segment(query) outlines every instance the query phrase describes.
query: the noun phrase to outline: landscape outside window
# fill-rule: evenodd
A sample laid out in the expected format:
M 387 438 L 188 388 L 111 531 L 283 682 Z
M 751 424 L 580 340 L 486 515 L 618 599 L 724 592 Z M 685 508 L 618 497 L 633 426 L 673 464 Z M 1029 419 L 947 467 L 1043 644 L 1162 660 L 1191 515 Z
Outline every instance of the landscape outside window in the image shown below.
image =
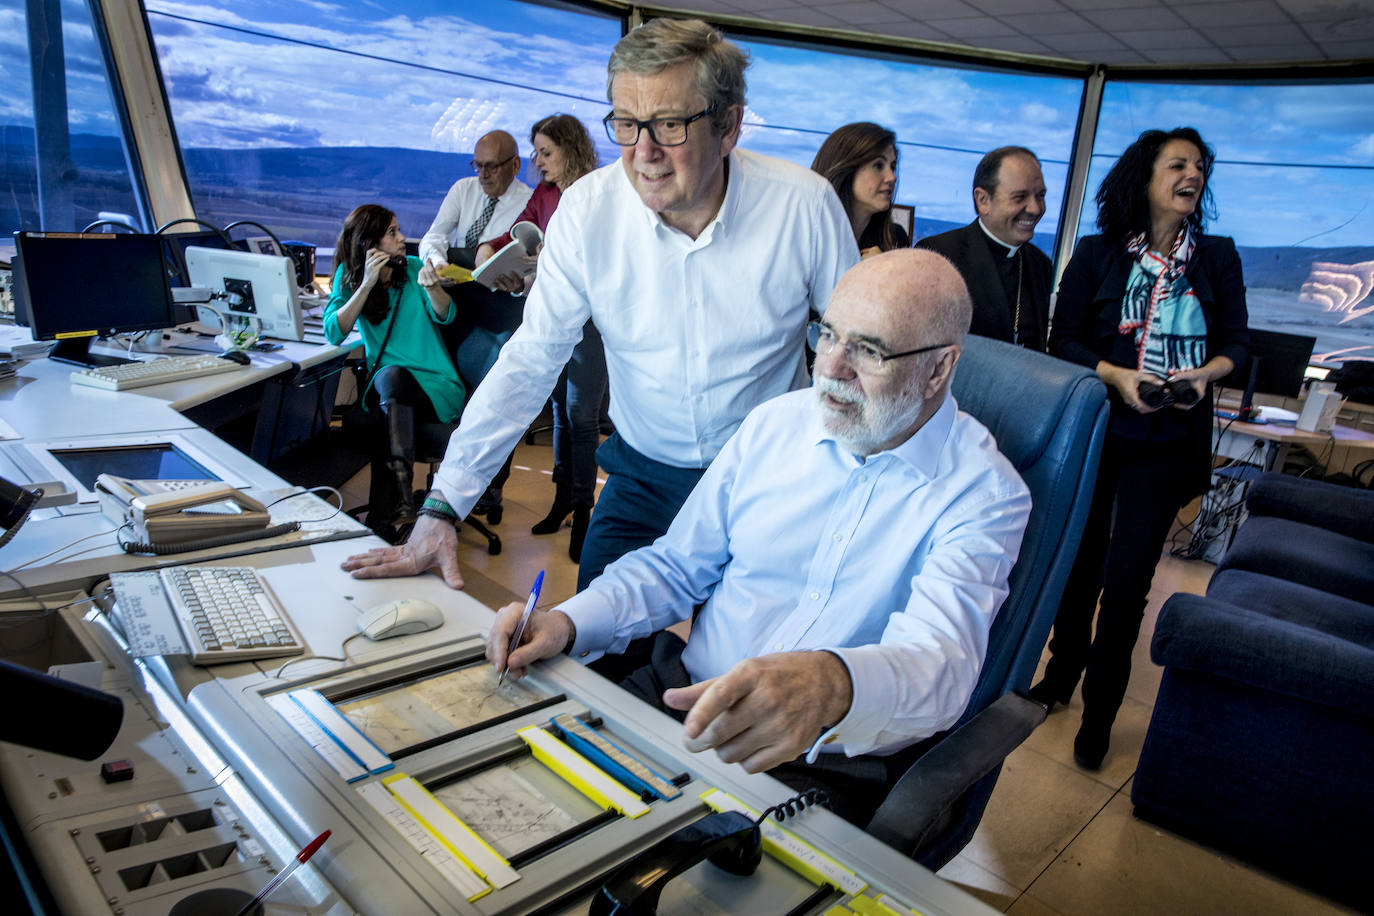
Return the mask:
M 58 124 L 65 120 L 68 139 L 50 150 L 57 183 L 40 203 L 33 94 L 25 0 L 0 0 L 0 84 L 6 88 L 0 95 L 0 260 L 8 261 L 14 252 L 13 233 L 17 230 L 71 231 L 81 229 L 105 210 L 137 216 L 127 161 L 102 57 L 92 30 L 87 0 L 63 0 L 57 6 L 61 22 L 61 61 L 64 79 L 56 82 L 66 92 L 63 106 L 60 92 L 48 98 L 49 116 Z
M 1251 326 L 1317 337 L 1314 361 L 1336 363 L 1354 359 L 1374 360 L 1374 155 L 1374 83 L 1224 85 L 1107 82 L 1079 234 L 1095 233 L 1096 210 L 1091 198 L 1113 161 L 1143 129 L 1194 125 L 1218 154 L 1212 182 L 1219 217 L 1208 225 L 1208 233 L 1234 237 L 1243 261 Z
M 246 218 L 269 226 L 281 237 L 320 245 L 323 271 L 345 215 L 357 204 L 376 201 L 394 210 L 407 237 L 420 238 L 453 181 L 471 175 L 471 152 L 479 136 L 498 127 L 514 134 L 527 161 L 521 179 L 534 185 L 539 175 L 528 163 L 530 124 L 560 110 L 578 116 L 600 142 L 603 163 L 615 156 L 598 122 L 605 113 L 605 62 L 621 31 L 619 19 L 556 7 L 500 0 L 455 4 L 447 0 L 407 0 L 386 5 L 360 2 L 327 4 L 295 0 L 147 0 L 147 12 L 197 215 L 219 225 Z

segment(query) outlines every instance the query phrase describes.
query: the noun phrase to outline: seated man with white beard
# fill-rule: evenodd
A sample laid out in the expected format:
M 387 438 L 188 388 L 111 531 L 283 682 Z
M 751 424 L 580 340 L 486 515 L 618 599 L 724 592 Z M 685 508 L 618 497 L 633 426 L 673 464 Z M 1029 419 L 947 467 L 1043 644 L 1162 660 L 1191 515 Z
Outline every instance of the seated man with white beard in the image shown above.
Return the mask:
M 506 657 L 523 606 L 513 603 L 499 612 L 487 640 L 487 657 L 518 678 L 532 662 L 564 651 L 585 663 L 696 614 L 687 643 L 660 632 L 651 662 L 621 685 L 684 721 L 686 746 L 694 752 L 714 747 L 722 760 L 772 774 L 797 789 L 818 786 L 831 792 L 833 809 L 861 826 L 931 737 L 955 723 L 967 704 L 983 662 L 990 625 L 1003 600 L 1031 506 L 1028 490 L 982 424 L 958 410 L 948 390 L 970 321 L 970 300 L 960 273 L 940 255 L 906 248 L 865 260 L 846 273 L 834 291 L 824 318 L 808 329 L 816 353 L 814 387 L 785 394 L 754 409 L 699 482 L 663 537 L 613 563 L 583 592 L 529 620 L 521 645 Z

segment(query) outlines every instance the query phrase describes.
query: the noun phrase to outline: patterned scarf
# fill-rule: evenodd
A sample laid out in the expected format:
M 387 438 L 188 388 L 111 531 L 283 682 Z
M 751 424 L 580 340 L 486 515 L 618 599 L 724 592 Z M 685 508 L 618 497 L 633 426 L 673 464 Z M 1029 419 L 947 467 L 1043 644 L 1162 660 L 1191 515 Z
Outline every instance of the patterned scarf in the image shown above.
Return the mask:
M 1164 257 L 1149 250 L 1148 233 L 1141 232 L 1127 240 L 1126 252 L 1136 257 L 1126 286 L 1119 333 L 1133 333 L 1137 354 L 1137 368 L 1167 380 L 1171 372 L 1199 367 L 1205 362 L 1206 326 L 1200 303 L 1185 276 L 1195 245 L 1192 228 L 1185 224 L 1168 256 Z

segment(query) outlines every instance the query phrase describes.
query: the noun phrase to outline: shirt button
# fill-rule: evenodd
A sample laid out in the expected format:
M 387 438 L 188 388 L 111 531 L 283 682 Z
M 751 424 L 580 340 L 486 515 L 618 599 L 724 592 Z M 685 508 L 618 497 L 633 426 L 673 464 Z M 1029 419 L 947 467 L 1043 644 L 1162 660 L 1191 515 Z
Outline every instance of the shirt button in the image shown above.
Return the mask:
M 861 483 L 866 482 L 868 478 L 867 474 L 861 474 L 858 479 Z
M 833 541 L 837 543 L 842 541 L 843 539 L 842 535 L 836 532 L 833 536 Z
M 810 595 L 811 600 L 818 600 L 820 596 L 818 592 L 812 592 Z
M 781 643 L 774 643 L 774 651 L 781 651 L 784 649 L 784 645 Z
M 587 651 L 583 651 L 579 656 L 581 658 L 585 658 L 589 656 L 590 652 L 588 649 Z

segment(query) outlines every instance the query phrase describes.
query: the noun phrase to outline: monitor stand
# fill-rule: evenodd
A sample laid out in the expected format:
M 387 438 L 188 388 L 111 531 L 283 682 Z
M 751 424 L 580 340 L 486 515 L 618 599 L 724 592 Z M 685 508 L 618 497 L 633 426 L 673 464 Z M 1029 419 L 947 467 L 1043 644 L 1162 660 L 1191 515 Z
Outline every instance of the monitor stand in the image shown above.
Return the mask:
M 48 354 L 48 359 L 85 368 L 95 368 L 118 365 L 134 362 L 135 360 L 119 356 L 89 353 L 89 347 L 96 337 L 80 337 L 59 340 L 54 348 Z

